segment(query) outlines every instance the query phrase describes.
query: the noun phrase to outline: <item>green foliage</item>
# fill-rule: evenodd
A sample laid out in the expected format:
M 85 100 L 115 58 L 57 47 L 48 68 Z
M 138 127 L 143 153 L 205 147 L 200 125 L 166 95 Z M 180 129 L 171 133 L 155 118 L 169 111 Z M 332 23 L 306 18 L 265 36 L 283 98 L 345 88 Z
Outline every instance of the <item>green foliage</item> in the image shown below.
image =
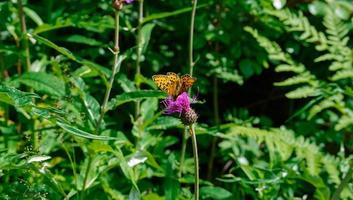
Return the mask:
M 191 107 L 198 113 L 198 122 L 195 126 L 199 149 L 200 175 L 200 199 L 331 199 L 344 178 L 350 176 L 353 144 L 351 133 L 353 129 L 353 63 L 352 40 L 353 4 L 346 0 L 293 1 L 261 0 L 242 1 L 226 0 L 221 1 L 211 0 L 199 1 L 196 12 L 193 45 L 189 47 L 191 1 L 137 1 L 123 6 L 119 13 L 119 46 L 114 39 L 116 26 L 115 11 L 109 0 L 91 1 L 40 1 L 15 0 L 0 2 L 0 199 L 106 199 L 181 200 L 192 199 L 194 194 L 194 168 L 193 153 L 189 139 L 182 136 L 185 128 L 177 114 L 171 116 L 165 115 L 163 100 L 167 95 L 158 89 L 150 76 L 173 71 L 180 75 L 189 73 L 189 48 L 193 50 L 194 74 L 197 80 L 190 92 L 193 97 Z M 352 184 L 347 183 L 339 195 L 339 199 L 353 199 Z

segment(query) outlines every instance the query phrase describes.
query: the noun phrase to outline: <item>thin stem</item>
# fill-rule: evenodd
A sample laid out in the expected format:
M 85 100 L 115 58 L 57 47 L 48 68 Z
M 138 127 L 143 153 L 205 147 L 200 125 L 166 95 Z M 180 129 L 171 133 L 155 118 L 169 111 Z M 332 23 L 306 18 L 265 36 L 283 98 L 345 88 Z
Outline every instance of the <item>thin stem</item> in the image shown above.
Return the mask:
M 115 79 L 115 75 L 120 71 L 120 65 L 118 64 L 119 52 L 119 12 L 117 9 L 115 12 L 115 35 L 114 54 L 114 60 L 112 68 L 112 74 L 110 78 L 109 84 L 108 84 L 104 98 L 103 105 L 102 103 L 100 117 L 97 123 L 96 129 L 96 133 L 98 133 L 100 128 L 100 126 L 105 114 L 107 105 L 110 95 L 113 84 Z
M 92 165 L 92 159 L 90 155 L 88 155 L 88 161 L 84 177 L 83 184 L 80 197 L 81 199 L 82 200 L 84 199 L 84 193 L 86 189 L 87 181 L 90 169 Z
M 189 73 L 191 77 L 193 74 L 194 61 L 193 60 L 193 43 L 194 31 L 195 19 L 197 4 L 197 0 L 193 0 L 192 2 L 193 4 L 190 23 L 189 43 Z M 182 147 L 181 152 L 180 163 L 179 176 L 181 176 L 182 165 L 183 165 L 185 157 L 186 146 L 187 140 L 187 135 L 185 130 L 182 136 Z M 191 91 L 189 89 L 189 96 Z
M 77 179 L 76 166 L 67 147 L 66 146 L 64 142 L 62 146 L 69 159 L 70 163 L 73 173 L 75 181 L 76 188 L 78 185 Z
M 352 177 L 353 173 L 353 160 L 352 162 L 351 160 L 349 168 L 350 166 L 350 168 L 346 175 L 343 179 L 342 181 L 334 193 L 331 199 L 332 200 L 336 200 L 340 199 L 340 195 L 343 190 L 349 183 Z
M 24 35 L 23 42 L 23 47 L 25 51 L 26 67 L 26 71 L 29 71 L 30 69 L 31 64 L 30 59 L 30 54 L 28 42 L 27 32 L 25 16 L 23 11 L 23 7 L 22 0 L 17 0 L 18 5 L 18 9 L 20 21 L 22 34 Z
M 193 74 L 193 69 L 194 65 L 193 56 L 193 43 L 194 31 L 195 19 L 197 4 L 197 0 L 193 0 L 192 2 L 193 4 L 191 16 L 190 26 L 189 41 L 189 68 L 190 72 L 189 72 L 192 77 Z
M 141 31 L 144 18 L 143 11 L 144 13 L 144 0 L 140 0 L 139 3 L 139 17 L 137 29 L 137 36 L 136 40 L 137 46 L 137 50 L 136 55 L 137 53 L 136 64 L 136 76 L 140 75 L 141 73 L 141 69 L 140 65 L 142 54 L 142 35 Z M 137 118 L 140 114 L 140 106 L 141 102 L 138 100 L 135 105 L 135 117 Z M 140 89 L 140 85 L 138 81 L 136 84 L 138 90 Z
M 194 157 L 195 173 L 194 193 L 194 200 L 199 200 L 199 169 L 198 152 L 196 136 L 195 132 L 194 125 L 190 125 L 189 128 L 190 136 L 191 134 L 192 144 Z
M 183 131 L 182 140 L 182 145 L 181 149 L 180 162 L 179 172 L 178 174 L 180 178 L 182 175 L 183 168 L 185 157 L 186 148 L 187 138 L 187 129 L 186 127 Z
M 214 76 L 213 83 L 213 104 L 214 118 L 217 129 L 219 130 L 220 119 L 219 115 L 219 111 L 218 92 L 218 80 L 216 76 Z M 214 137 L 212 140 L 211 149 L 210 160 L 209 158 L 208 167 L 207 178 L 210 179 L 212 178 L 213 167 L 214 163 L 214 159 L 216 151 L 217 137 Z

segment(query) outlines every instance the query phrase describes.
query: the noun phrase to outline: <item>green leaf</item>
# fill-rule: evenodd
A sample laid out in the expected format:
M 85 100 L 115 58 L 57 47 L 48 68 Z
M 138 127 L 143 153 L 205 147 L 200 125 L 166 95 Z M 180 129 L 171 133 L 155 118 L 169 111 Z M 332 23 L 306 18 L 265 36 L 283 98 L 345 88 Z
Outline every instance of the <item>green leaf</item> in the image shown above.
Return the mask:
M 0 84 L 0 101 L 5 103 L 8 104 L 12 105 L 16 107 L 33 106 L 33 98 L 39 98 L 39 96 L 38 95 L 33 93 L 23 92 L 14 88 L 5 86 L 5 85 Z
M 47 39 L 38 35 L 34 34 L 30 34 L 28 35 L 41 43 L 45 44 L 47 46 L 52 48 L 56 50 L 60 53 L 75 61 L 77 61 L 77 58 L 68 50 L 64 48 L 59 46 Z
M 113 152 L 113 150 L 110 145 L 106 144 L 101 141 L 96 140 L 94 141 L 93 142 L 89 144 L 89 148 L 93 151 L 97 153 L 102 152 Z
M 59 46 L 55 44 L 47 39 L 37 35 L 31 35 L 29 36 L 37 40 L 41 43 L 49 47 L 54 49 L 63 55 L 74 61 L 78 63 L 86 66 L 95 71 L 99 73 L 104 80 L 105 80 L 105 77 L 110 77 L 111 75 L 111 71 L 98 64 L 95 63 L 88 60 L 82 59 L 77 56 L 76 56 L 70 51 L 65 48 Z
M 35 90 L 43 92 L 47 94 L 48 94 L 61 97 L 65 95 L 65 84 L 62 80 L 55 76 L 54 75 L 43 72 L 29 72 L 24 74 L 15 80 L 32 88 Z
M 202 199 L 210 198 L 213 199 L 224 199 L 229 198 L 233 195 L 229 191 L 224 189 L 220 187 L 208 186 L 200 188 L 200 195 Z
M 150 38 L 151 34 L 152 31 L 155 26 L 155 24 L 153 23 L 148 23 L 150 24 L 146 24 L 142 27 L 141 32 L 141 37 L 142 35 L 141 40 L 143 40 L 139 42 L 141 42 L 141 49 L 138 50 L 142 52 L 142 53 L 146 51 Z
M 30 18 L 39 26 L 43 24 L 43 21 L 37 13 L 33 10 L 27 7 L 24 7 L 23 10 L 26 15 Z
M 66 123 L 57 121 L 56 124 L 69 133 L 74 135 L 80 137 L 88 139 L 101 140 L 119 140 L 116 138 L 105 136 L 94 135 L 90 133 L 86 132 Z
M 128 102 L 139 100 L 147 98 L 165 98 L 166 96 L 166 94 L 164 92 L 155 90 L 140 90 L 142 91 L 137 91 L 124 93 L 113 98 L 108 104 L 108 110 L 110 110 L 115 108 L 118 106 Z
M 138 191 L 138 187 L 135 180 L 135 174 L 132 168 L 130 167 L 129 166 L 120 148 L 116 148 L 118 149 L 115 152 L 114 150 L 115 157 L 116 155 L 120 162 L 120 167 L 123 173 L 132 183 L 134 187 L 134 190 Z
M 37 27 L 33 32 L 35 34 L 37 34 L 53 30 L 69 27 L 74 25 L 73 24 L 71 21 L 65 20 L 67 21 L 59 21 L 55 23 L 57 24 L 43 24 Z
M 73 43 L 77 43 L 84 44 L 92 46 L 99 46 L 103 45 L 103 43 L 94 39 L 81 35 L 71 35 L 66 38 L 65 37 L 65 41 L 71 42 Z

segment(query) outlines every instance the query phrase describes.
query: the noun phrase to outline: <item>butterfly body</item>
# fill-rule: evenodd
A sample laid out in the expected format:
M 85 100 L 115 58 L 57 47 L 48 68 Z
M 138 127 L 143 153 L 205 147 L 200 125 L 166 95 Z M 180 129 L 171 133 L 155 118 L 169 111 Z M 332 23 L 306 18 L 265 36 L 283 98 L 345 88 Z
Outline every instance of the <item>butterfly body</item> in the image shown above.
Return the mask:
M 180 77 L 175 73 L 171 72 L 169 72 L 165 75 L 156 75 L 152 76 L 153 80 L 160 89 L 165 92 L 170 96 L 174 97 L 175 98 L 182 93 L 187 91 L 188 89 L 192 87 L 192 86 L 196 80 L 196 78 L 189 76 L 191 75 L 186 74 Z

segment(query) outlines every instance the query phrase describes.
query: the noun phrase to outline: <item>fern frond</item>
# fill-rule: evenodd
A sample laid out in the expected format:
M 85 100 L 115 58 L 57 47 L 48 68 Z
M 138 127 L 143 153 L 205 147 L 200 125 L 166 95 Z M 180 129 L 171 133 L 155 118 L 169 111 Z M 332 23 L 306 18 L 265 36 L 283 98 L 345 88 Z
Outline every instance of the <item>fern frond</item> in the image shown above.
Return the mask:
M 302 12 L 300 12 L 297 14 L 286 8 L 287 9 L 275 10 L 271 10 L 267 11 L 267 13 L 278 18 L 285 26 L 286 30 L 290 32 L 301 32 L 301 34 L 298 39 L 306 42 L 315 44 L 315 46 L 318 51 L 322 51 L 327 50 L 328 46 L 328 41 L 324 33 L 319 31 L 313 26 L 310 23 L 308 19 L 304 16 Z
M 275 68 L 276 73 L 277 72 L 287 72 L 302 73 L 305 71 L 305 67 L 302 65 L 296 66 L 285 64 L 281 64 L 279 65 Z
M 315 77 L 309 73 L 307 72 L 304 73 L 299 75 L 297 75 L 280 82 L 274 83 L 275 86 L 288 86 L 300 84 L 307 83 L 311 85 L 312 82 L 315 82 Z
M 269 151 L 273 151 L 279 154 L 283 163 L 292 157 L 294 157 L 300 161 L 304 161 L 306 165 L 305 169 L 301 169 L 304 171 L 308 171 L 310 175 L 317 176 L 321 173 L 327 172 L 329 176 L 330 181 L 335 184 L 339 184 L 339 171 L 337 168 L 339 162 L 332 157 L 322 153 L 317 145 L 313 143 L 301 136 L 296 138 L 293 132 L 284 128 L 267 130 L 264 130 L 256 128 L 240 126 L 233 126 L 230 130 L 226 135 L 231 138 L 234 138 L 235 135 L 239 135 L 256 139 L 259 144 L 266 142 L 266 147 L 270 148 Z
M 338 122 L 335 126 L 335 130 L 338 131 L 339 131 L 349 126 L 353 125 L 353 112 L 350 110 L 346 109 L 345 111 L 346 111 L 344 115 L 341 116 Z
M 319 88 L 310 86 L 302 86 L 304 87 L 300 87 L 290 92 L 286 93 L 286 97 L 292 99 L 297 99 L 311 97 L 319 96 L 321 93 Z
M 324 110 L 330 108 L 335 108 L 341 112 L 344 112 L 345 102 L 344 104 L 343 98 L 344 98 L 342 94 L 337 94 L 327 98 L 326 98 L 321 101 L 317 104 L 312 107 L 309 111 L 309 114 L 308 119 L 310 119 L 314 117 L 315 115 Z
M 353 69 L 349 69 L 345 70 L 341 70 L 335 73 L 331 78 L 331 80 L 336 81 L 341 79 L 352 78 L 353 78 Z

